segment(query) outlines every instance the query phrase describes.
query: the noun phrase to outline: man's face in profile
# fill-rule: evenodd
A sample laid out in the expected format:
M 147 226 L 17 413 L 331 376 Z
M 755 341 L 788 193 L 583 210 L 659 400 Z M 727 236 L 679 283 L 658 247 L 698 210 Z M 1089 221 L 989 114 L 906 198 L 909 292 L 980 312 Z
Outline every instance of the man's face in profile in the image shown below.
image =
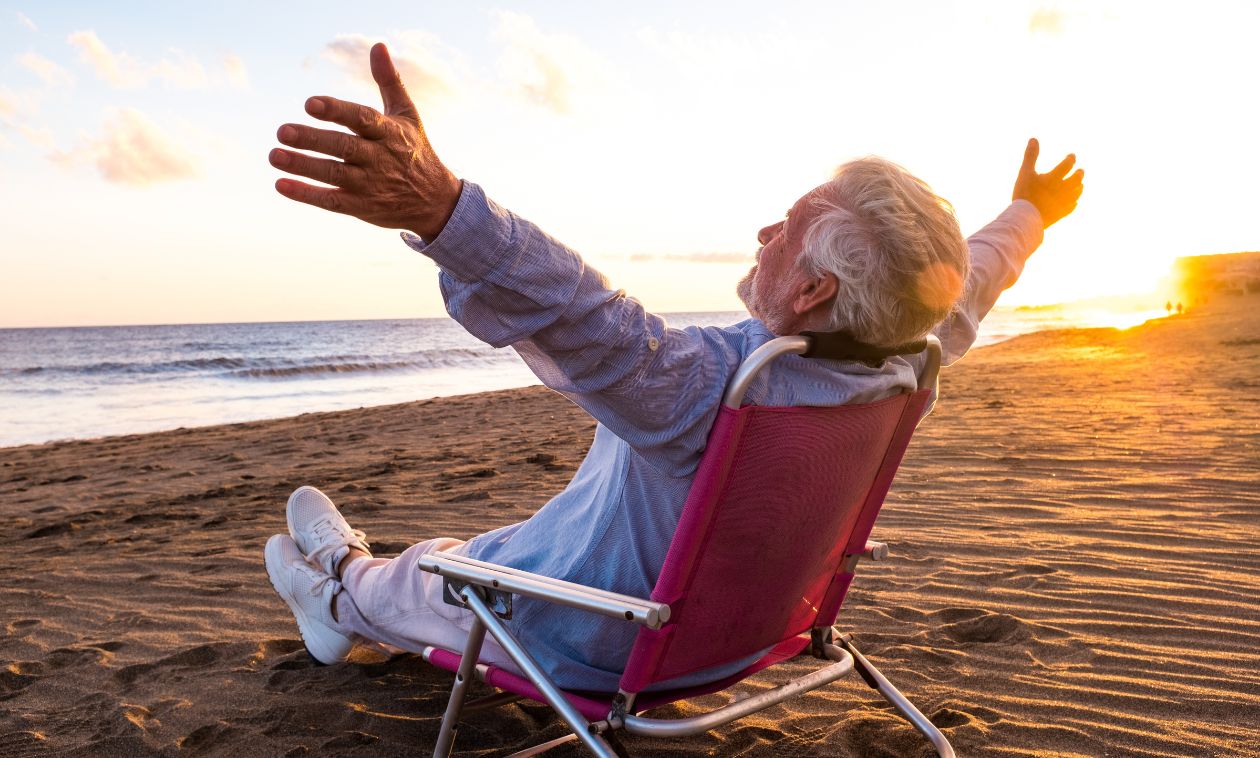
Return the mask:
M 804 277 L 797 263 L 802 249 L 805 233 L 818 212 L 812 200 L 822 188 L 815 188 L 798 200 L 783 219 L 761 229 L 756 237 L 762 246 L 757 253 L 755 264 L 737 286 L 737 294 L 752 316 L 762 321 L 776 334 L 781 334 L 780 328 L 791 316 L 792 296 Z

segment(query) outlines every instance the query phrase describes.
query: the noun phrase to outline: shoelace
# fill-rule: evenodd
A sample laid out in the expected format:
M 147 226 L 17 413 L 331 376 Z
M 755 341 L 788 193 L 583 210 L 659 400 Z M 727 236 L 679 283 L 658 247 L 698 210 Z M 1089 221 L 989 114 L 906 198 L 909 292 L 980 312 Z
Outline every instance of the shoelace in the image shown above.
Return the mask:
M 318 597 L 323 594 L 329 601 L 344 587 L 340 581 L 332 576 L 305 565 L 297 567 L 315 580 L 308 591 L 313 596 Z
M 322 548 L 327 546 L 323 543 L 330 542 L 329 536 L 340 538 L 345 541 L 335 545 L 338 547 L 348 544 L 353 544 L 351 537 L 358 541 L 362 547 L 367 548 L 366 536 L 364 531 L 356 529 L 347 529 L 343 527 L 344 522 L 339 519 L 328 517 L 312 525 L 312 531 L 314 535 L 320 542 Z

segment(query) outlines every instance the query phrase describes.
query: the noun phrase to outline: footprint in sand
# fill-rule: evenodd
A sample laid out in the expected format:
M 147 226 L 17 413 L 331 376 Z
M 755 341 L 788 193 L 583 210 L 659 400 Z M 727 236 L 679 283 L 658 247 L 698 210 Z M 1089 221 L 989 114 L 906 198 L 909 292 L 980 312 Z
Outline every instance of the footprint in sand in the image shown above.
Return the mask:
M 20 661 L 4 664 L 4 668 L 0 669 L 0 700 L 4 700 L 14 696 L 21 690 L 29 686 L 42 678 L 43 666 L 39 662 Z
M 1025 622 L 1009 614 L 997 613 L 979 609 L 961 608 L 947 608 L 932 614 L 947 623 L 939 627 L 939 631 L 955 641 L 965 643 L 989 643 L 1023 641 L 1034 636 Z
M 969 724 L 974 720 L 971 714 L 958 710 L 952 708 L 944 707 L 931 714 L 929 719 L 933 725 L 940 729 L 946 729 Z
M 104 665 L 113 657 L 107 650 L 89 646 L 80 647 L 65 647 L 52 650 L 44 658 L 44 662 L 52 668 L 57 669 L 78 666 L 99 664 Z
M 195 755 L 214 752 L 215 747 L 231 743 L 233 737 L 245 736 L 245 730 L 222 723 L 211 723 L 197 728 L 177 741 L 182 754 Z
M 24 730 L 0 734 L 0 755 L 9 756 L 13 758 L 24 758 L 28 756 L 46 755 L 52 753 L 52 748 L 48 743 L 47 736 L 37 731 L 28 731 Z
M 37 539 L 65 534 L 80 528 L 78 524 L 73 521 L 68 520 L 40 527 L 33 530 L 24 535 L 24 539 Z
M 221 660 L 223 648 L 228 647 L 231 643 L 213 643 L 193 647 L 151 663 L 140 663 L 123 667 L 114 673 L 114 678 L 122 684 L 129 685 L 149 676 L 160 677 L 165 671 L 173 669 L 202 668 L 213 664 Z
M 43 622 L 37 619 L 19 619 L 5 625 L 5 637 L 20 637 L 31 633 L 38 626 Z
M 270 657 L 287 655 L 302 649 L 304 645 L 300 640 L 275 638 L 260 642 L 248 659 L 249 664 L 257 664 Z

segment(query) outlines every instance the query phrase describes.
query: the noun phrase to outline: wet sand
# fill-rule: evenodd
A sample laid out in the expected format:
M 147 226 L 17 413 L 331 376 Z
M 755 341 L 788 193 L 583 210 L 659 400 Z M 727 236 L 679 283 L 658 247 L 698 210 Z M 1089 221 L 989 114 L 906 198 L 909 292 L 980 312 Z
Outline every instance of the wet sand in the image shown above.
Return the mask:
M 1076 330 L 1035 334 L 976 351 L 942 375 L 942 401 L 913 443 L 874 534 L 893 548 L 890 560 L 862 567 L 840 620 L 869 657 L 940 726 L 963 756 L 1260 756 L 1260 301 L 1232 298 L 1127 331 Z M 353 663 L 321 668 L 309 662 L 287 609 L 270 588 L 260 557 L 267 536 L 284 530 L 284 499 L 301 483 L 322 487 L 385 556 L 432 535 L 468 536 L 525 518 L 565 484 L 586 451 L 594 424 L 565 400 L 539 387 L 286 419 L 0 450 L 0 513 L 5 521 L 0 577 L 0 755 L 401 755 L 431 751 L 451 677 L 412 656 L 384 657 L 360 649 Z M 624 737 L 632 755 L 917 756 L 930 754 L 918 735 L 854 677 L 740 722 L 686 741 Z M 502 755 L 565 732 L 544 706 L 525 703 L 468 718 L 456 746 L 467 755 Z M 812 664 L 798 660 L 739 687 L 754 692 Z M 582 755 L 571 745 L 553 755 Z

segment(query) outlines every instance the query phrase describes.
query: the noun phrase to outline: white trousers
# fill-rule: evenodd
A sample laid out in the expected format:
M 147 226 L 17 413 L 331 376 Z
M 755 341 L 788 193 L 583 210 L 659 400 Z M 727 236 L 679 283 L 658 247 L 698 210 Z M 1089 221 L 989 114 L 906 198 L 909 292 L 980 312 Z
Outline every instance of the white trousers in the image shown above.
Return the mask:
M 337 629 L 340 633 L 415 653 L 430 645 L 462 654 L 474 617 L 470 610 L 444 602 L 443 597 L 444 579 L 440 576 L 419 570 L 416 563 L 421 556 L 431 552 L 448 551 L 460 552 L 463 541 L 450 538 L 436 538 L 414 545 L 395 558 L 361 558 L 346 565 L 341 578 L 343 590 L 336 598 Z M 479 656 L 480 661 L 520 674 L 520 670 L 488 633 Z

